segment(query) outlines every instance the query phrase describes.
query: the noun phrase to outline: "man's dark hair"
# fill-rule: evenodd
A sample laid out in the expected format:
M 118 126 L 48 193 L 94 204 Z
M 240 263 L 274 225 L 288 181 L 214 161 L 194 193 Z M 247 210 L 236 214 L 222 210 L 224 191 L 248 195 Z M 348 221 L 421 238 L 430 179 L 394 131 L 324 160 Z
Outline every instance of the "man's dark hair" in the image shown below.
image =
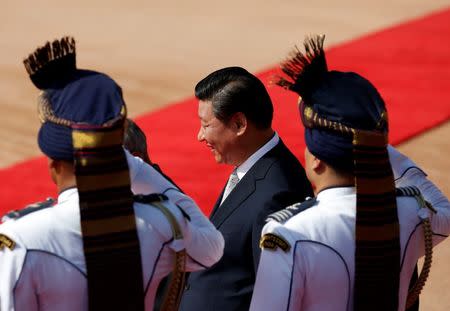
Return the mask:
M 228 67 L 216 71 L 210 74 L 199 82 L 195 88 L 195 95 L 199 100 L 206 101 L 211 101 L 214 115 L 218 119 L 224 123 L 228 122 L 233 115 L 238 112 L 242 112 L 246 117 L 250 121 L 259 129 L 266 129 L 271 127 L 273 115 L 273 106 L 269 95 L 263 83 L 256 77 L 241 67 Z
M 151 163 L 150 162 L 147 150 L 147 143 L 145 134 L 131 119 L 127 119 L 126 129 L 124 135 L 123 145 L 130 153 L 139 157 L 147 163 Z

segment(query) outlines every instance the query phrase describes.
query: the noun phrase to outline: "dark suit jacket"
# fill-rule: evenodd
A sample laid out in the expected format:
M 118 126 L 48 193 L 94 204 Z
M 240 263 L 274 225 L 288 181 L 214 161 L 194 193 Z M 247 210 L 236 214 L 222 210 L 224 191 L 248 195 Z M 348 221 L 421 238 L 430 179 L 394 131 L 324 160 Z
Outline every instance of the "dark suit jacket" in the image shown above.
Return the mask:
M 221 260 L 211 268 L 203 271 L 191 273 L 187 281 L 185 290 L 181 303 L 180 311 L 225 311 L 248 310 L 250 304 L 260 253 L 259 242 L 263 225 L 268 214 L 272 213 L 296 202 L 303 202 L 306 196 L 313 196 L 311 186 L 307 179 L 303 168 L 297 159 L 280 140 L 278 144 L 261 158 L 254 165 L 239 182 L 219 208 L 223 191 L 216 203 L 210 218 L 213 223 L 223 235 L 225 240 L 224 254 Z

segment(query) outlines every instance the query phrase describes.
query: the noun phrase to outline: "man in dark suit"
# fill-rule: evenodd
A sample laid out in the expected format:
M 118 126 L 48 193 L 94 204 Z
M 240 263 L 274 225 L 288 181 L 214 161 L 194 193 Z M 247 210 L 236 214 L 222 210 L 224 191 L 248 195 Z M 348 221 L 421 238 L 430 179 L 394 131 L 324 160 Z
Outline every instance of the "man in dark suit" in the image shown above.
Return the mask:
M 271 126 L 273 114 L 273 107 L 269 96 L 262 82 L 243 68 L 231 67 L 213 72 L 197 84 L 194 92 L 199 100 L 198 113 L 201 125 L 198 135 L 198 141 L 207 143 L 217 162 L 233 166 L 234 170 L 225 186 L 214 207 L 210 219 L 225 237 L 225 248 L 223 257 L 216 265 L 200 273 L 191 273 L 187 281 L 185 291 L 182 298 L 180 311 L 221 311 L 248 310 L 252 294 L 260 254 L 259 241 L 262 228 L 268 215 L 296 202 L 304 201 L 305 197 L 312 195 L 312 190 L 303 168 L 296 158 L 283 143 Z

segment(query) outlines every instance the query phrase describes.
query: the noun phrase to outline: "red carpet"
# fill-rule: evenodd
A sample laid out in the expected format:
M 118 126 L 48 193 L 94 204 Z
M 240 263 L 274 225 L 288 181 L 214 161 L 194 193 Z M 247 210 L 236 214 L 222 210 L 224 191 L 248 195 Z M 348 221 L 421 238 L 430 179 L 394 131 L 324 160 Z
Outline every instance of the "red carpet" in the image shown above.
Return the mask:
M 396 144 L 450 119 L 450 43 L 450 9 L 429 16 L 402 24 L 329 49 L 328 53 L 329 67 L 338 70 L 356 71 L 369 79 L 378 87 L 388 106 L 391 128 L 391 143 Z M 208 148 L 196 141 L 198 125 L 196 100 L 190 98 L 158 111 L 136 118 L 149 137 L 150 155 L 182 188 L 196 200 L 206 214 L 208 214 L 230 171 L 230 167 L 216 165 Z M 29 203 L 56 195 L 55 190 L 47 173 L 45 158 L 36 158 L 0 171 L 0 178 L 3 182 L 0 192 L 0 215 L 9 210 L 20 208 Z M 298 157 L 302 158 L 304 146 L 301 127 L 295 103 L 296 97 L 276 87 L 268 87 L 275 106 L 274 127 L 285 142 Z M 266 83 L 277 70 L 272 68 L 257 75 Z

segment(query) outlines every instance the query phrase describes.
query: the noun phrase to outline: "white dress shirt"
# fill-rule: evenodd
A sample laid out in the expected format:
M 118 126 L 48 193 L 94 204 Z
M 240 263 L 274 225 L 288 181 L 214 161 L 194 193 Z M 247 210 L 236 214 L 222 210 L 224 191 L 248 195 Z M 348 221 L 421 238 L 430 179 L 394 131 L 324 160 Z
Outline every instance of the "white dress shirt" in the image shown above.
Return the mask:
M 253 166 L 258 160 L 262 158 L 265 154 L 271 150 L 278 144 L 280 140 L 278 134 L 275 132 L 272 138 L 265 144 L 261 147 L 239 166 L 235 168 L 239 180 L 243 180 L 242 179 L 245 175 Z M 221 204 L 223 203 L 227 196 L 223 196 L 221 200 Z
M 244 177 L 247 172 L 252 168 L 255 163 L 278 144 L 280 139 L 277 133 L 274 133 L 274 136 L 265 144 L 249 157 L 249 158 L 236 168 L 239 179 L 240 181 Z

